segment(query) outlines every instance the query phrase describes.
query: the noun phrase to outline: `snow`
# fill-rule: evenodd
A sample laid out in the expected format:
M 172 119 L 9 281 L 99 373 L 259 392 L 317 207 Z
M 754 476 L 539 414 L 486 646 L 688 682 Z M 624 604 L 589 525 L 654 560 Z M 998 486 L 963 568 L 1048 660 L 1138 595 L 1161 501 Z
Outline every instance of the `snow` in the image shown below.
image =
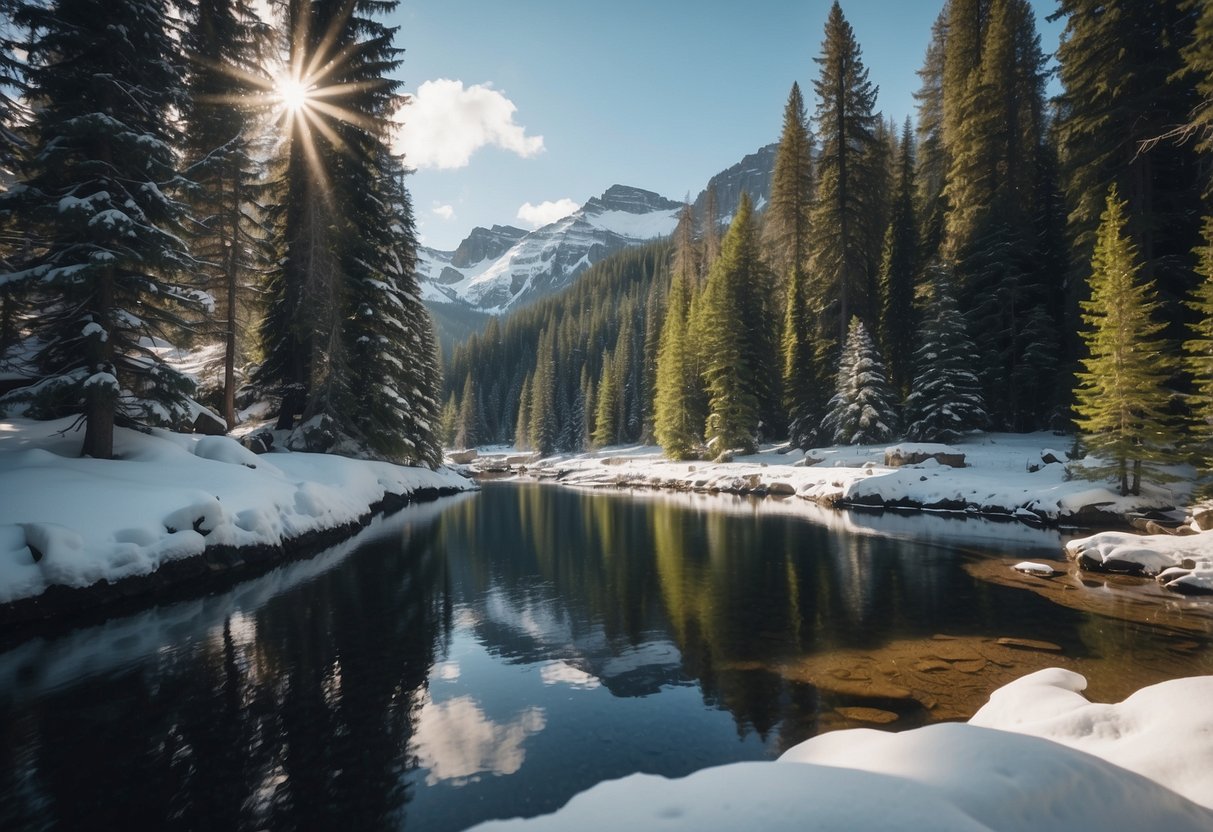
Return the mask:
M 638 213 L 616 210 L 587 215 L 587 219 L 593 226 L 633 240 L 645 240 L 672 235 L 677 225 L 679 211 L 658 211 Z
M 0 423 L 0 604 L 40 594 L 53 585 L 77 587 L 151 573 L 168 561 L 200 554 L 209 545 L 277 545 L 301 535 L 358 521 L 385 494 L 404 494 L 420 488 L 471 489 L 471 483 L 448 468 L 434 471 L 318 454 L 279 452 L 257 457 L 230 438 L 153 431 L 151 435 L 120 428 L 115 430 L 115 461 L 78 457 L 82 434 L 71 431 L 74 418 L 47 422 L 11 418 Z
M 1057 570 L 1052 566 L 1043 563 L 1028 561 L 1023 561 L 1014 565 L 1012 569 L 1028 574 L 1051 576 L 1055 574 Z
M 1119 704 L 1093 704 L 1080 694 L 1087 680 L 1069 671 L 1053 668 L 1029 675 L 1000 688 L 968 724 L 939 724 L 895 734 L 862 728 L 823 734 L 789 749 L 778 761 L 735 764 L 705 769 L 678 780 L 640 773 L 600 784 L 576 796 L 558 812 L 537 818 L 493 821 L 474 828 L 483 832 L 643 829 L 710 831 L 742 829 L 785 830 L 905 830 L 1033 832 L 1128 829 L 1208 830 L 1213 827 L 1213 713 L 1213 677 L 1178 679 L 1143 689 Z
M 1124 532 L 1105 532 L 1071 541 L 1066 546 L 1067 553 L 1074 558 L 1083 558 L 1111 571 L 1138 572 L 1157 576 L 1163 585 L 1175 590 L 1213 592 L 1213 530 L 1180 535 L 1161 534 L 1145 535 Z
M 674 462 L 664 458 L 660 448 L 648 446 L 612 447 L 588 454 L 557 456 L 528 463 L 528 474 L 557 478 L 564 484 L 597 487 L 650 487 L 699 492 L 721 491 L 781 495 L 826 505 L 894 505 L 975 512 L 1063 523 L 1079 523 L 1084 509 L 1116 514 L 1182 505 L 1189 496 L 1182 483 L 1173 488 L 1145 485 L 1140 496 L 1123 497 L 1109 485 L 1068 476 L 1066 465 L 1041 465 L 1042 450 L 1058 440 L 1053 433 L 1028 434 L 977 433 L 949 445 L 913 442 L 890 446 L 835 446 L 812 449 L 805 456 L 770 445 L 753 455 L 736 457 L 730 462 Z M 884 465 L 885 451 L 894 450 L 965 454 L 966 468 L 955 469 L 933 461 L 891 469 Z

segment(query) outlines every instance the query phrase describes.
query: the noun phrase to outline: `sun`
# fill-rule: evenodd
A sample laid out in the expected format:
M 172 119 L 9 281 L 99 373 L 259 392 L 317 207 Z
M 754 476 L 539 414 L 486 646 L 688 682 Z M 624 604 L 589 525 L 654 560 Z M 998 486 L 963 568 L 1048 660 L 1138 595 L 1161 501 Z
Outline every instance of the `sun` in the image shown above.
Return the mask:
M 298 113 L 309 105 L 312 95 L 312 87 L 297 78 L 286 75 L 278 79 L 275 88 L 275 94 L 284 109 L 293 114 Z

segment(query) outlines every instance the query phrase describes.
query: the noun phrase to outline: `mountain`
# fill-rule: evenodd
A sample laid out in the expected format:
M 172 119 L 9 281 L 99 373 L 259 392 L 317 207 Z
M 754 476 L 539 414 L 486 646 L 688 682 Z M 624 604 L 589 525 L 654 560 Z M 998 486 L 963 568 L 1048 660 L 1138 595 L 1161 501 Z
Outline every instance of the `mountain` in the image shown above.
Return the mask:
M 475 228 L 453 252 L 422 247 L 419 252 L 418 271 L 423 299 L 435 314 L 445 349 L 463 338 L 465 327 L 473 327 L 485 314 L 493 315 L 519 308 L 571 285 L 587 268 L 615 252 L 673 233 L 681 203 L 644 189 L 615 184 L 568 216 L 530 232 L 508 225 Z M 742 192 L 747 190 L 759 208 L 768 200 L 776 144 L 767 145 L 711 178 L 708 184 L 715 189 L 718 223 L 727 222 Z M 696 211 L 702 213 L 707 187 L 695 200 Z
M 712 177 L 693 203 L 694 212 L 697 217 L 702 217 L 709 188 L 714 189 L 717 209 L 715 220 L 719 224 L 727 223 L 730 219 L 742 193 L 747 192 L 753 201 L 759 211 L 768 202 L 778 143 L 772 143 L 751 154 L 746 155 L 741 161 Z
M 460 303 L 494 315 L 517 307 L 568 286 L 584 270 L 613 252 L 673 233 L 681 204 L 652 192 L 616 184 L 569 215 L 529 233 L 510 226 L 477 227 L 452 253 L 422 247 L 417 265 L 424 298 L 427 302 Z

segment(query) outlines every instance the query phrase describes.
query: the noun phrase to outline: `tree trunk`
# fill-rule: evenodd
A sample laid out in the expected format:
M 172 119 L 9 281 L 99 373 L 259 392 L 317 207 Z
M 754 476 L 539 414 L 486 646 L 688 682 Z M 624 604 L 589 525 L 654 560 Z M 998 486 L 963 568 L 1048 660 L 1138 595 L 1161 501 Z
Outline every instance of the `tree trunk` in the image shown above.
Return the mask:
M 240 203 L 239 175 L 233 178 L 232 210 L 226 268 L 227 310 L 225 339 L 223 415 L 229 431 L 236 426 L 235 405 L 235 384 L 234 369 L 236 349 L 236 300 L 239 257 Z
M 86 429 L 81 455 L 99 459 L 112 459 L 115 413 L 118 391 L 107 385 L 92 384 L 85 390 L 85 413 Z M 95 314 L 107 337 L 95 335 L 88 337 L 86 343 L 90 373 L 109 372 L 117 374 L 112 362 L 113 276 L 112 271 L 108 269 L 101 273 Z

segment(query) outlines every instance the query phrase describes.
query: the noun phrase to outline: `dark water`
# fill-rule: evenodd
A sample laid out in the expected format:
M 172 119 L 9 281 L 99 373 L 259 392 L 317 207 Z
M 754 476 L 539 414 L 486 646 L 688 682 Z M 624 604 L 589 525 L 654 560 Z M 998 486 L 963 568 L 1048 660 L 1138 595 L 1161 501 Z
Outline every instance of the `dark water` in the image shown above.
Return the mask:
M 781 663 L 833 650 L 878 648 L 889 641 L 941 633 L 1048 639 L 1074 655 L 1098 659 L 1166 650 L 1158 633 L 1053 605 L 1032 593 L 977 581 L 964 570 L 956 541 L 997 553 L 1052 556 L 1057 536 L 1020 527 L 970 523 L 946 545 L 872 536 L 837 518 L 833 529 L 733 500 L 634 499 L 537 486 L 491 485 L 478 495 L 407 509 L 346 545 L 215 596 L 156 609 L 60 637 L 30 640 L 0 655 L 0 829 L 462 829 L 483 819 L 550 812 L 593 783 L 639 771 L 678 776 L 715 763 L 768 758 L 825 727 L 843 699 L 777 672 Z M 941 528 L 937 518 L 890 519 L 887 532 L 934 534 Z M 881 703 L 899 713 L 898 729 L 927 719 L 918 704 Z M 1212 673 L 1205 643 L 1197 641 L 1193 668 Z

